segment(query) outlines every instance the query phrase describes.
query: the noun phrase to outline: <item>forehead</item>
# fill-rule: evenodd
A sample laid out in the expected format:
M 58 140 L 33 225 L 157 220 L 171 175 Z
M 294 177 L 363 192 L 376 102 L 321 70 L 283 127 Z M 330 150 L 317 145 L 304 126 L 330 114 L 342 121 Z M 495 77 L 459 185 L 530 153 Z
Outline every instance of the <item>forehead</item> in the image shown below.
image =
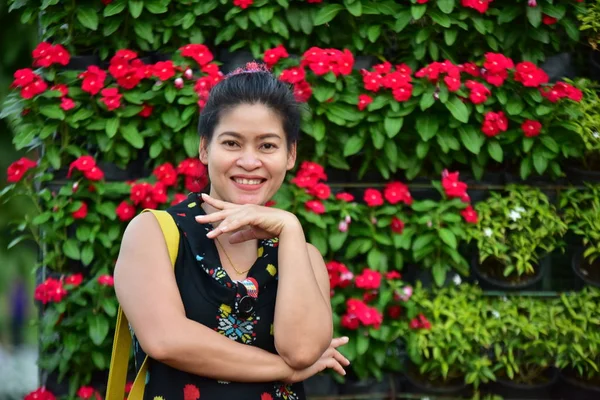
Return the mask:
M 240 104 L 222 113 L 215 129 L 215 137 L 226 132 L 233 132 L 246 137 L 260 136 L 266 134 L 275 134 L 285 140 L 282 118 L 279 115 L 268 107 L 262 104 Z

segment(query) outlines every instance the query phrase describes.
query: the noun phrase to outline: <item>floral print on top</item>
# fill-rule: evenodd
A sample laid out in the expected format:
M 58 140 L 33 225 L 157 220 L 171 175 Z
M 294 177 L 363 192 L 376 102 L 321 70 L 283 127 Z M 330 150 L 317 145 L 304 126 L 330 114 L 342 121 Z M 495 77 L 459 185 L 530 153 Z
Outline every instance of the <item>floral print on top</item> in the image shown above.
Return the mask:
M 214 240 L 205 237 L 213 226 L 196 222 L 195 216 L 205 214 L 200 205 L 202 201 L 198 194 L 191 193 L 185 201 L 166 210 L 175 220 L 180 232 L 179 250 L 175 268 L 175 276 L 187 317 L 210 328 L 229 339 L 276 353 L 273 334 L 273 324 L 277 286 L 278 239 L 258 240 L 257 259 L 243 281 L 232 281 L 222 266 Z M 248 400 L 305 400 L 304 388 L 302 383 L 288 385 L 281 382 L 253 383 L 228 382 L 202 377 L 173 368 L 150 358 L 144 400 L 221 400 L 225 399 Z M 138 369 L 145 355 L 134 334 L 134 353 Z

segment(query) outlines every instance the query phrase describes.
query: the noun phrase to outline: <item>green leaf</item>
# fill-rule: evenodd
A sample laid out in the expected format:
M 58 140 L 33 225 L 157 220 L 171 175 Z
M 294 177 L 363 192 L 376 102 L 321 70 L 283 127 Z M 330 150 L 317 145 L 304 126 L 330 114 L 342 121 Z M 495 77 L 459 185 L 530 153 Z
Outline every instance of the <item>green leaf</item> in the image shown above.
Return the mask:
M 76 9 L 76 13 L 78 21 L 85 27 L 91 30 L 96 31 L 98 27 L 99 20 L 98 15 L 95 9 L 87 7 L 78 6 Z
M 152 25 L 149 21 L 137 20 L 134 23 L 134 30 L 137 36 L 147 41 L 148 43 L 153 44 L 154 42 L 153 29 Z
M 482 146 L 485 141 L 485 137 L 472 126 L 470 125 L 465 125 L 458 128 L 461 141 L 464 145 L 470 152 L 474 154 L 478 154 Z
M 560 20 L 560 24 L 564 27 L 567 34 L 571 40 L 575 42 L 579 41 L 580 35 L 580 31 L 577 24 L 570 18 L 562 18 L 564 19 Z
M 402 128 L 404 122 L 403 118 L 399 118 L 385 117 L 384 122 L 384 129 L 386 133 L 389 138 L 393 138 L 399 133 Z
M 439 120 L 434 116 L 430 114 L 422 114 L 417 118 L 416 125 L 416 129 L 423 141 L 427 141 L 434 137 L 438 131 L 439 127 Z
M 104 17 L 109 17 L 120 13 L 125 9 L 126 5 L 124 0 L 119 0 L 111 3 L 104 7 L 103 13 Z
M 138 19 L 141 14 L 143 10 L 144 2 L 140 0 L 129 0 L 129 7 L 130 13 L 134 19 Z
M 458 34 L 458 30 L 456 29 L 447 29 L 445 30 L 444 31 L 444 39 L 445 43 L 449 46 L 452 46 L 455 42 L 457 38 Z
M 355 17 L 360 17 L 362 14 L 362 1 L 352 1 L 345 0 L 344 3 L 348 12 L 354 16 Z
M 455 0 L 437 0 L 437 5 L 438 7 L 442 12 L 446 14 L 450 14 L 453 10 L 455 5 Z
M 119 118 L 111 118 L 107 120 L 105 129 L 108 137 L 113 138 L 116 134 L 118 130 L 120 122 Z
M 418 4 L 416 5 L 411 5 L 411 14 L 414 20 L 419 20 L 425 14 L 427 9 L 427 5 L 425 4 Z
M 104 316 L 96 314 L 90 313 L 87 320 L 89 327 L 89 336 L 93 343 L 97 346 L 102 345 L 108 334 L 109 330 L 109 325 L 107 320 Z
M 373 25 L 371 26 L 370 26 L 367 32 L 367 37 L 371 43 L 375 43 L 381 34 L 381 26 L 379 25 Z
M 440 262 L 437 262 L 433 265 L 432 270 L 432 274 L 435 282 L 438 287 L 440 287 L 444 285 L 446 278 L 446 272 L 447 270 L 445 265 Z
M 132 124 L 127 124 L 120 127 L 121 134 L 123 138 L 135 148 L 139 149 L 143 148 L 144 144 L 144 140 L 142 136 L 139 132 L 136 126 Z
M 81 259 L 82 263 L 86 266 L 90 265 L 94 257 L 94 252 L 93 247 L 90 243 L 86 243 L 83 248 L 82 252 L 81 253 Z
M 79 246 L 78 242 L 73 238 L 71 238 L 64 242 L 62 248 L 64 253 L 67 257 L 72 259 L 75 260 L 79 260 L 81 257 Z
M 446 228 L 441 228 L 438 232 L 442 241 L 453 249 L 457 249 L 458 243 L 457 244 L 457 239 L 454 233 L 450 230 Z
M 61 109 L 59 105 L 47 105 L 40 107 L 39 111 L 43 115 L 51 119 L 64 120 L 65 118 L 65 114 L 63 110 Z
M 386 266 L 387 261 L 387 257 L 380 250 L 375 247 L 372 247 L 367 256 L 367 263 L 369 267 L 375 270 L 379 271 L 383 270 Z
M 332 251 L 338 251 L 343 245 L 348 236 L 348 232 L 344 232 L 336 231 L 337 232 L 330 233 L 328 238 L 330 247 Z
M 540 175 L 544 173 L 547 168 L 548 164 L 548 160 L 545 156 L 545 155 L 543 151 L 534 151 L 533 154 L 533 164 L 535 169 Z
M 364 139 L 357 135 L 349 138 L 346 142 L 344 146 L 344 150 L 343 153 L 344 157 L 345 157 L 356 154 L 357 153 L 363 148 L 364 143 Z
M 501 146 L 498 141 L 494 140 L 490 140 L 487 144 L 487 149 L 489 154 L 492 158 L 493 159 L 498 162 L 502 162 L 503 160 L 503 151 Z
M 537 28 L 540 26 L 542 18 L 542 7 L 526 7 L 526 14 L 528 19 L 530 23 L 533 27 Z
M 346 9 L 340 4 L 329 4 L 324 7 L 320 8 L 316 15 L 314 19 L 314 25 L 317 26 L 330 22 L 340 11 Z
M 361 356 L 365 354 L 369 347 L 369 337 L 366 335 L 359 333 L 356 336 L 356 342 L 357 356 Z
M 454 118 L 463 123 L 467 123 L 469 119 L 469 111 L 467 107 L 461 100 L 456 97 L 452 97 L 448 102 L 444 103 L 447 109 L 450 111 Z
M 48 146 L 46 149 L 45 157 L 46 157 L 54 169 L 58 170 L 61 166 L 61 161 L 58 147 L 54 146 Z
M 524 105 L 520 98 L 516 96 L 511 96 L 513 97 L 509 98 L 508 103 L 506 109 L 507 113 L 511 115 L 519 115 L 523 112 L 524 108 Z
M 554 153 L 559 153 L 560 149 L 558 144 L 551 136 L 545 135 L 540 135 L 540 140 L 544 145 L 547 149 L 551 150 Z

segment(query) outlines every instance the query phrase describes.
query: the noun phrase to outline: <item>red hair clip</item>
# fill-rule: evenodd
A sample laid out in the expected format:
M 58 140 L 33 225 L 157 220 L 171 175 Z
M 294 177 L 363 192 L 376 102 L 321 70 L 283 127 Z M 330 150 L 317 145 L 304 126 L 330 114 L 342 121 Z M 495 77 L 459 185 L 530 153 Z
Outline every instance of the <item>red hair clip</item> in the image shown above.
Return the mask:
M 245 67 L 240 67 L 226 75 L 228 77 L 236 75 L 243 74 L 262 72 L 266 72 L 270 73 L 270 71 L 266 65 L 262 63 L 258 63 L 254 61 L 246 63 Z

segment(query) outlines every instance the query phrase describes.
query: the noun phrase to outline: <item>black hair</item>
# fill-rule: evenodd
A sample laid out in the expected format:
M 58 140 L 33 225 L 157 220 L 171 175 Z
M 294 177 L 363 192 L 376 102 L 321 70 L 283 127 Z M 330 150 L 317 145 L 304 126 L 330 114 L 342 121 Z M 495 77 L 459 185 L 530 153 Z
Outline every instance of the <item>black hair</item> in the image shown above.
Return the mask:
M 200 114 L 198 129 L 199 135 L 205 138 L 208 144 L 212 139 L 215 128 L 219 122 L 222 115 L 236 106 L 244 104 L 262 104 L 274 112 L 281 118 L 286 138 L 288 149 L 299 140 L 301 117 L 300 105 L 296 99 L 290 85 L 276 78 L 273 74 L 266 70 L 238 69 L 232 73 L 212 88 L 205 106 Z

